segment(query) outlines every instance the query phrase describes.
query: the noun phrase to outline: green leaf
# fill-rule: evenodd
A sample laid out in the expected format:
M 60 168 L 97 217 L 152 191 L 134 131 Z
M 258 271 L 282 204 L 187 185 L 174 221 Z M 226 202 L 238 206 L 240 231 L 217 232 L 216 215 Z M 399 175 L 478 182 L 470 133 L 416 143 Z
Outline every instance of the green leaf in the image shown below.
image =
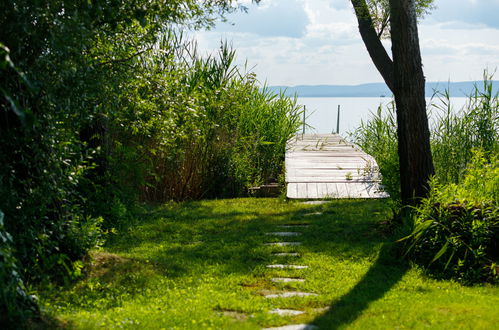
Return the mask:
M 446 241 L 446 242 L 436 255 L 434 257 L 430 263 L 431 264 L 440 258 L 447 250 L 449 243 L 449 241 Z

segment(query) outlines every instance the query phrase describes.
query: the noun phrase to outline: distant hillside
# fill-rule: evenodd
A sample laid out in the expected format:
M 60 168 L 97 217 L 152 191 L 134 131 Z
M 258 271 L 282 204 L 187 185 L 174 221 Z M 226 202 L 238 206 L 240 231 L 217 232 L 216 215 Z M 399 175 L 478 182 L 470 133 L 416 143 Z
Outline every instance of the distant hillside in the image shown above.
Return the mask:
M 286 95 L 291 96 L 297 95 L 299 97 L 378 97 L 382 96 L 391 97 L 392 93 L 384 83 L 370 83 L 358 85 L 311 85 L 287 86 L 269 86 L 269 88 L 277 93 L 282 90 Z M 461 97 L 468 96 L 473 90 L 475 84 L 480 87 L 484 86 L 482 81 L 468 81 L 464 82 L 456 82 L 446 83 L 438 82 L 427 82 L 425 94 L 429 97 L 433 95 L 435 90 L 442 92 L 447 89 L 452 97 Z M 494 93 L 499 92 L 499 81 L 493 81 Z

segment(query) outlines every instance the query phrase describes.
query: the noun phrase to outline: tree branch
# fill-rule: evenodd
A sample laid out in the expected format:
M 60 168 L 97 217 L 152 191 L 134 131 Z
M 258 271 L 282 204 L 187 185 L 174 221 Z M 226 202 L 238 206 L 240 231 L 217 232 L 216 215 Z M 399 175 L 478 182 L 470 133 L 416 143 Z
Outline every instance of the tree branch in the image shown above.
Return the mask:
M 386 14 L 384 18 L 383 16 L 382 22 L 380 28 L 380 30 L 378 32 L 378 38 L 381 40 L 383 36 L 385 30 L 388 26 L 389 20 L 389 14 Z
M 125 58 L 122 58 L 104 61 L 97 64 L 97 65 L 102 66 L 110 64 L 114 64 L 127 62 L 140 55 L 149 50 L 150 50 L 149 47 L 148 49 L 142 50 L 135 53 Z
M 393 62 L 386 51 L 381 42 L 374 27 L 368 7 L 365 0 L 351 0 L 352 5 L 353 5 L 359 26 L 359 31 L 363 41 L 374 64 L 382 76 L 385 82 L 392 92 L 394 91 L 394 78 L 393 80 L 394 71 Z

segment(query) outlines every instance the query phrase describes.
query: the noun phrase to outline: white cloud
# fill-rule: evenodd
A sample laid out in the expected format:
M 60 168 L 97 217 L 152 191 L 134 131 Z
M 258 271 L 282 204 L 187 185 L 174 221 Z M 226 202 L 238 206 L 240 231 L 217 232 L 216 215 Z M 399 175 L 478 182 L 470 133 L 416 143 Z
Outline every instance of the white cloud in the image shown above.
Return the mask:
M 264 0 L 258 5 L 246 5 L 249 8 L 248 13 L 240 12 L 230 15 L 227 19 L 234 24 L 221 23 L 218 27 L 217 31 L 238 32 L 244 32 L 257 34 L 264 37 L 273 36 L 285 36 L 298 38 L 304 35 L 308 22 L 308 17 L 304 10 L 301 0 Z
M 488 27 L 499 28 L 499 21 L 497 18 L 497 13 L 499 13 L 499 0 L 436 0 L 435 4 L 437 8 L 428 18 L 438 22 L 455 21 L 466 23 L 487 25 Z
M 197 32 L 201 49 L 208 51 L 218 49 L 221 38 L 231 41 L 237 50 L 239 63 L 243 63 L 247 60 L 250 67 L 255 66 L 254 70 L 260 80 L 274 85 L 323 84 L 355 84 L 383 81 L 372 63 L 359 35 L 356 19 L 348 0 L 262 0 L 260 7 L 251 9 L 249 14 L 238 16 L 233 27 L 227 26 L 208 32 Z M 481 79 L 483 69 L 499 67 L 499 29 L 488 23 L 482 7 L 488 5 L 499 7 L 499 0 L 478 1 L 466 0 L 458 1 L 466 8 L 477 7 L 473 19 L 464 19 L 467 13 L 440 12 L 450 5 L 459 8 L 453 0 L 440 0 L 436 4 L 444 6 L 421 22 L 419 29 L 424 68 L 427 81 L 436 81 Z M 390 54 L 390 42 L 386 41 L 385 46 Z M 301 18 L 294 20 L 293 15 Z

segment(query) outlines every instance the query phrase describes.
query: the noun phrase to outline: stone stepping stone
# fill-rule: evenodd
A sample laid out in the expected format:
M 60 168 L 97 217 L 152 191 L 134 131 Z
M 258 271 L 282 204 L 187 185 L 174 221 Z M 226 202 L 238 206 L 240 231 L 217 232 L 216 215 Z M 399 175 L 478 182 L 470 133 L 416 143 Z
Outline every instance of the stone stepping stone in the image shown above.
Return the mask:
M 268 294 L 264 295 L 264 297 L 269 299 L 276 298 L 283 298 L 298 297 L 317 296 L 317 294 L 313 293 L 304 292 L 294 291 L 287 291 L 289 292 L 284 292 L 272 294 Z
M 289 252 L 284 252 L 282 253 L 272 253 L 273 256 L 283 256 L 281 257 L 289 256 L 298 257 L 300 256 L 299 253 L 293 253 L 295 252 L 287 253 Z
M 302 235 L 302 233 L 298 232 L 267 232 L 266 235 L 279 236 L 285 237 L 296 236 Z
M 300 242 L 275 242 L 273 243 L 266 243 L 263 245 L 272 246 L 297 246 L 303 244 Z
M 264 328 L 261 330 L 317 330 L 318 328 L 317 326 L 305 324 L 295 324 L 293 325 L 289 325 L 280 327 Z
M 277 278 L 272 278 L 271 281 L 277 283 L 281 283 L 298 282 L 305 282 L 305 279 L 299 278 L 291 278 L 275 277 Z
M 273 265 L 268 265 L 265 267 L 270 268 L 288 269 L 307 269 L 308 267 L 309 266 L 295 265 L 275 264 L 271 264 Z
M 311 205 L 318 205 L 325 204 L 329 203 L 329 201 L 319 200 L 316 200 L 312 201 L 306 201 L 302 202 L 302 204 Z
M 320 212 L 315 212 L 311 213 L 307 213 L 303 215 L 305 216 L 312 216 L 321 215 L 324 213 Z
M 227 316 L 235 319 L 241 321 L 245 321 L 248 319 L 248 315 L 245 314 L 241 312 L 235 311 L 222 311 L 223 316 Z
M 282 316 L 294 316 L 306 313 L 304 311 L 288 309 L 281 309 L 277 308 L 270 311 L 268 313 L 275 314 Z
M 286 229 L 293 228 L 304 227 L 308 227 L 311 225 L 307 224 L 288 224 L 286 225 L 278 225 L 278 227 Z
M 321 308 L 317 308 L 311 309 L 315 312 L 318 313 L 322 313 L 326 312 L 330 310 L 330 307 L 323 307 Z

